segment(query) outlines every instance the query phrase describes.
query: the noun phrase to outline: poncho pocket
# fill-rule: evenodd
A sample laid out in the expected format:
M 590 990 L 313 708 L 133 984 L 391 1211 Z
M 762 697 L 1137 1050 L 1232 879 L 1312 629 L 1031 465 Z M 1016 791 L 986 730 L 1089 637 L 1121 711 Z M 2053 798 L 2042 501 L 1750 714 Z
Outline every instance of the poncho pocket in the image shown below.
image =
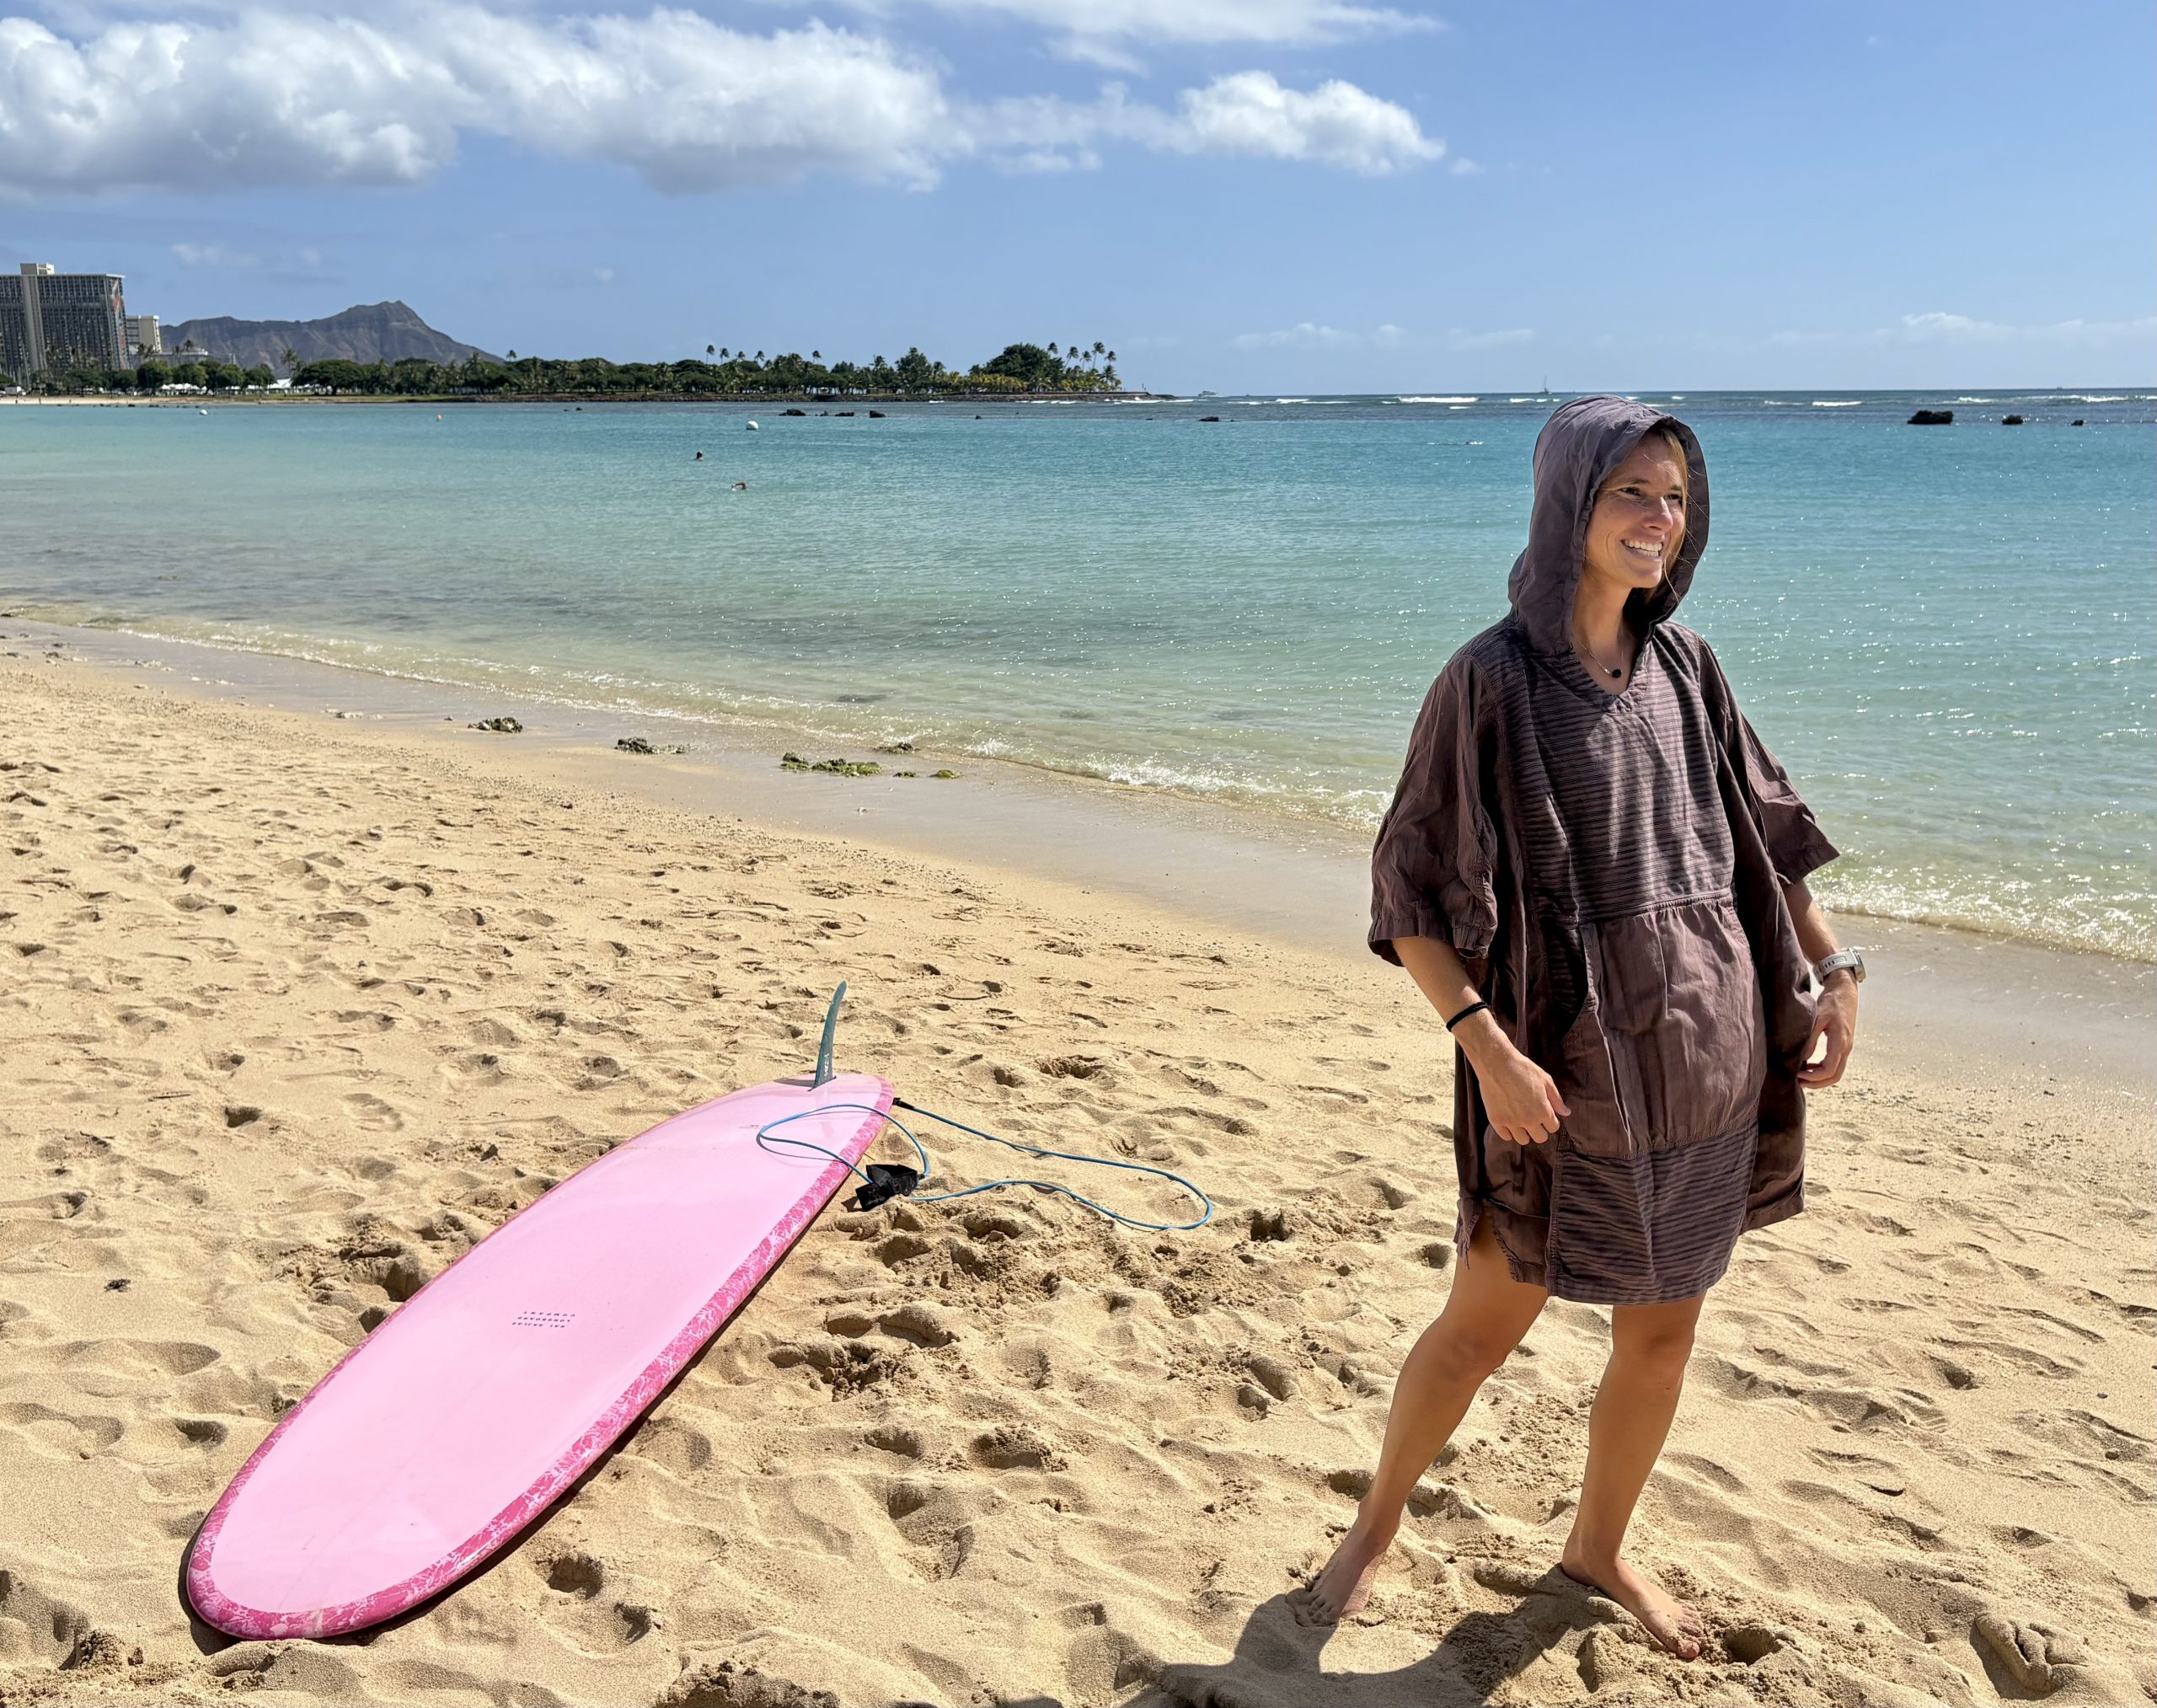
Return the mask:
M 1590 997 L 1565 1040 L 1560 1089 L 1573 1110 L 1564 1127 L 1572 1149 L 1614 1157 L 1684 1145 L 1744 1132 L 1754 1122 L 1766 1070 L 1764 1016 L 1749 941 L 1728 894 L 1688 900 L 1582 928 Z

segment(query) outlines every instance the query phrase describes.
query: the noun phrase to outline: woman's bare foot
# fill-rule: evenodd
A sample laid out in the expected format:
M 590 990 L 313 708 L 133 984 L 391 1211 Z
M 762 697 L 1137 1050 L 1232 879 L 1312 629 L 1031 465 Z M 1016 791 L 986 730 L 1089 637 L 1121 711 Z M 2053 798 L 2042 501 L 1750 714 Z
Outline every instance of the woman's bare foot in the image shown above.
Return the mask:
M 1560 1568 L 1567 1576 L 1623 1605 L 1660 1645 L 1674 1656 L 1688 1661 L 1698 1657 L 1710 1635 L 1705 1621 L 1697 1610 L 1674 1599 L 1662 1588 L 1620 1557 L 1592 1563 L 1569 1550 L 1561 1557 Z
M 1295 1618 L 1303 1625 L 1333 1625 L 1359 1612 L 1367 1604 L 1373 1578 L 1392 1539 L 1390 1534 L 1380 1537 L 1366 1531 L 1359 1520 L 1345 1535 L 1328 1562 L 1313 1579 L 1291 1598 Z

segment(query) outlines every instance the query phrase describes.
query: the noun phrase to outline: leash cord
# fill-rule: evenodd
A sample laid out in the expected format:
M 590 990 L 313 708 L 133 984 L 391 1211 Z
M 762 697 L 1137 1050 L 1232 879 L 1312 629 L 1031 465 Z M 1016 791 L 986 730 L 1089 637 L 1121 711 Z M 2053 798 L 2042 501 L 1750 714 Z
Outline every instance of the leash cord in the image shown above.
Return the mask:
M 953 1191 L 932 1194 L 907 1194 L 917 1203 L 948 1202 L 1008 1186 L 1030 1186 L 1048 1194 L 1067 1197 L 1117 1223 L 1147 1232 L 1191 1231 L 1208 1223 L 1213 1209 L 1210 1198 L 1191 1181 L 1169 1170 L 1137 1163 L 1048 1149 L 1004 1138 L 895 1097 L 893 1106 L 1037 1159 L 1052 1159 L 1147 1174 L 1174 1184 L 1197 1201 L 1202 1210 L 1196 1220 L 1180 1223 L 1157 1223 L 1127 1216 L 1057 1182 L 1026 1178 L 1000 1179 Z M 866 1184 L 870 1178 L 861 1167 L 838 1152 L 809 1139 L 781 1135 L 775 1131 L 796 1122 L 839 1111 L 852 1110 L 875 1115 L 904 1135 L 921 1159 L 921 1184 L 932 1179 L 929 1154 L 919 1137 L 888 1111 L 856 1102 L 840 1102 L 779 1117 L 760 1127 L 753 1137 L 760 1148 L 780 1146 L 814 1152 L 840 1162 Z

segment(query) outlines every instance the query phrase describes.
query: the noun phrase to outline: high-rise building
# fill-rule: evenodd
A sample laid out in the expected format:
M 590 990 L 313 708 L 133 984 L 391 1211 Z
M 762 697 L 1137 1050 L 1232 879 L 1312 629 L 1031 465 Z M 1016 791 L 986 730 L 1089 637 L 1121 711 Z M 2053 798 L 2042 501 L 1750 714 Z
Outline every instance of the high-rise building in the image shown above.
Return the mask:
M 121 276 L 98 274 L 59 274 L 47 263 L 23 263 L 17 276 L 0 275 L 0 367 L 19 380 L 80 364 L 106 368 L 125 368 L 128 364 L 128 345 Z
M 137 359 L 162 355 L 163 350 L 159 317 L 154 314 L 131 315 L 125 318 L 125 336 L 130 354 Z

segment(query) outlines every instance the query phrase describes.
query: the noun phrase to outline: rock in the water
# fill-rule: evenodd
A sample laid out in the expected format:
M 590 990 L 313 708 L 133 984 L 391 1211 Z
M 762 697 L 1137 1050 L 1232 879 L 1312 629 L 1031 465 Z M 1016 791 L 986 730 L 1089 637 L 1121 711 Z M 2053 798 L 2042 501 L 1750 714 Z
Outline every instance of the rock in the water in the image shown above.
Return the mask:
M 616 746 L 618 750 L 636 754 L 650 755 L 657 751 L 650 742 L 643 737 L 618 737 Z
M 2008 426 L 2020 426 L 2024 424 L 2024 417 L 2018 414 L 2011 414 L 2002 417 L 2001 425 Z
M 870 419 L 886 419 L 885 412 L 875 410 L 870 410 L 866 412 Z
M 805 417 L 807 412 L 800 408 L 789 407 L 782 412 L 784 415 L 792 417 Z
M 476 721 L 470 725 L 473 729 L 493 732 L 509 733 L 522 732 L 524 727 L 517 719 L 511 716 L 497 716 Z
M 1910 417 L 1906 424 L 1921 426 L 1952 425 L 1955 413 L 1951 410 L 1919 409 Z

